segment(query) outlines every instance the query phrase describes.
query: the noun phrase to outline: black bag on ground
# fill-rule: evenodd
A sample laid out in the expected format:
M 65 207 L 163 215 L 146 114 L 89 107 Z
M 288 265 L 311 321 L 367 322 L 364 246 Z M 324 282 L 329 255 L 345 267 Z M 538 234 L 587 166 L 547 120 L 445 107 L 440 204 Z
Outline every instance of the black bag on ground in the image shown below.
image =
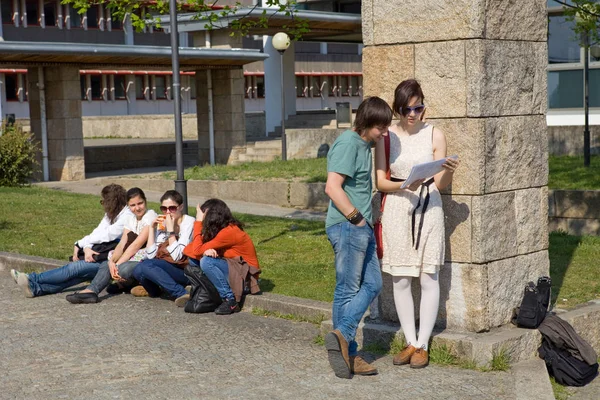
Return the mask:
M 542 346 L 538 349 L 539 356 L 544 359 L 549 373 L 553 376 L 558 383 L 569 386 L 583 386 L 591 382 L 598 375 L 598 358 L 597 354 L 589 344 L 575 332 L 574 328 L 566 321 L 553 314 L 549 314 L 538 328 L 543 337 Z
M 543 276 L 539 278 L 537 286 L 532 282 L 529 282 L 525 288 L 523 298 L 520 306 L 516 311 L 516 316 L 513 321 L 518 327 L 533 329 L 537 328 L 543 321 L 549 308 L 551 292 L 551 278 Z
M 93 256 L 95 262 L 100 263 L 106 261 L 108 257 L 109 252 L 115 249 L 119 243 L 121 239 L 117 239 L 110 242 L 106 242 L 93 245 L 91 249 L 99 254 Z M 80 260 L 84 260 L 85 254 L 83 249 L 80 247 L 77 255 Z M 70 256 L 68 261 L 72 262 L 74 257 Z
M 194 266 L 188 264 L 184 270 L 184 274 L 187 276 L 191 283 L 192 288 L 190 294 L 190 298 L 187 302 L 184 308 L 184 311 L 190 313 L 205 313 L 212 312 L 223 302 L 216 288 L 208 278 L 202 271 L 200 267 Z

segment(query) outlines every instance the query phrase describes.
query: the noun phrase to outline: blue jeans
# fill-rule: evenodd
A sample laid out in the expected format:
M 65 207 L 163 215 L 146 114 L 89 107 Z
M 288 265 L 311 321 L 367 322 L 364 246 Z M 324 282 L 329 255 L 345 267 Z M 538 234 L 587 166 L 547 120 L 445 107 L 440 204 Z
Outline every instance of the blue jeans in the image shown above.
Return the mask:
M 108 264 L 108 260 L 100 264 L 98 272 L 90 284 L 87 288 L 97 294 L 98 294 L 108 286 L 111 282 L 112 278 Z M 132 277 L 133 271 L 139 262 L 135 261 L 128 261 L 123 263 L 118 266 L 118 272 L 121 277 L 126 280 Z
M 225 300 L 228 299 L 235 299 L 234 293 L 232 291 L 228 280 L 229 270 L 227 261 L 223 258 L 216 258 L 205 256 L 200 259 L 200 266 L 202 270 L 216 288 L 221 298 Z M 195 259 L 194 265 L 198 262 Z
M 62 267 L 40 273 L 33 273 L 29 274 L 29 286 L 34 296 L 57 293 L 67 288 L 81 283 L 93 279 L 98 271 L 100 263 L 91 263 L 80 260 L 72 262 Z
M 160 295 L 160 287 L 174 297 L 180 297 L 186 294 L 185 286 L 189 284 L 189 280 L 185 275 L 182 269 L 164 260 L 158 259 L 148 259 L 138 263 L 133 272 L 133 276 L 148 292 L 151 297 L 156 297 Z
M 347 221 L 326 228 L 326 233 L 335 253 L 336 283 L 333 304 L 333 327 L 340 331 L 349 344 L 349 355 L 356 355 L 358 346 L 355 340 L 356 331 L 360 321 L 370 304 L 380 291 L 382 287 L 382 280 L 380 268 L 376 253 L 376 244 L 373 229 L 367 224 L 361 227 L 356 226 Z

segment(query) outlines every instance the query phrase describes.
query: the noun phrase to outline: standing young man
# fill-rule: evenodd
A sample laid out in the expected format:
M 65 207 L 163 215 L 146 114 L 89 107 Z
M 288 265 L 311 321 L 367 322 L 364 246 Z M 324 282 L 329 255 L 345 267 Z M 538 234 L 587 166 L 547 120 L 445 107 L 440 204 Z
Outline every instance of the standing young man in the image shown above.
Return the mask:
M 336 139 L 328 154 L 328 176 L 325 190 L 330 199 L 326 222 L 326 233 L 335 253 L 336 283 L 333 305 L 333 324 L 334 330 L 326 335 L 325 343 L 328 353 L 329 362 L 337 377 L 349 379 L 353 374 L 364 375 L 377 375 L 377 369 L 369 364 L 357 355 L 356 331 L 358 324 L 369 305 L 382 288 L 382 279 L 376 252 L 376 245 L 372 222 L 371 200 L 373 187 L 372 180 L 372 157 L 371 148 L 387 131 L 391 124 L 393 113 L 388 104 L 379 97 L 371 97 L 364 100 L 358 108 L 353 130 L 347 130 Z

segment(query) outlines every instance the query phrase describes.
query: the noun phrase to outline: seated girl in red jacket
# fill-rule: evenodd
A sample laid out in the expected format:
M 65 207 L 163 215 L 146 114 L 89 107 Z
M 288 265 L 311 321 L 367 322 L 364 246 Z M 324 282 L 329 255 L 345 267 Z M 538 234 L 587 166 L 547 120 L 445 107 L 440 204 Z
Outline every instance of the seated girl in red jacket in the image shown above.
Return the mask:
M 193 241 L 185 247 L 184 252 L 190 259 L 190 264 L 199 264 L 202 270 L 218 290 L 223 302 L 214 312 L 219 315 L 228 315 L 240 310 L 238 302 L 241 298 L 243 289 L 247 279 L 256 282 L 260 270 L 255 248 L 250 236 L 242 228 L 242 223 L 234 218 L 229 208 L 221 199 L 210 199 L 201 205 L 197 206 L 196 222 L 194 224 Z M 253 292 L 259 290 L 255 284 Z

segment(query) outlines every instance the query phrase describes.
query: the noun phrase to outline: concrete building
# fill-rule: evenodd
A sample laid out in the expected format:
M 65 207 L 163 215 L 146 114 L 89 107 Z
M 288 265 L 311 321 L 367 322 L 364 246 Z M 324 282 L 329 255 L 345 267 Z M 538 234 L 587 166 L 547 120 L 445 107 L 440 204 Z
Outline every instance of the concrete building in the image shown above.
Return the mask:
M 351 37 L 333 37 L 336 31 L 318 30 L 331 42 L 305 41 L 296 43 L 286 54 L 285 63 L 289 75 L 286 80 L 288 115 L 304 110 L 334 109 L 337 102 L 349 102 L 354 109 L 362 101 L 362 87 L 360 29 L 360 1 L 339 0 L 335 1 L 306 1 L 299 5 L 299 9 L 347 13 L 353 11 L 355 20 L 353 28 L 359 32 Z M 151 120 L 168 129 L 156 132 L 154 136 L 171 137 L 168 125 L 172 114 L 171 75 L 169 71 L 146 70 L 128 71 L 117 69 L 81 69 L 80 74 L 80 94 L 85 137 L 120 136 L 126 133 L 134 137 L 141 136 L 150 131 L 144 122 Z M 0 36 L 4 41 L 53 42 L 169 46 L 168 23 L 163 29 L 149 26 L 142 32 L 134 32 L 129 20 L 117 21 L 103 3 L 92 7 L 84 14 L 79 14 L 70 6 L 61 4 L 60 0 L 45 1 L 37 0 L 0 0 L 2 23 Z M 274 77 L 279 69 L 277 59 L 270 64 L 254 63 L 244 68 L 244 109 L 256 122 L 247 125 L 250 136 L 264 136 L 275 133 L 278 119 L 268 113 L 265 122 L 264 111 L 272 108 L 271 104 L 279 104 L 279 91 L 277 78 L 265 83 L 265 72 Z M 29 119 L 26 70 L 22 68 L 4 68 L 0 67 L 0 114 L 4 117 L 10 115 L 18 119 Z M 204 22 L 189 20 L 181 24 L 180 47 L 206 47 Z M 192 71 L 182 75 L 182 113 L 189 115 L 196 114 L 196 74 Z M 226 46 L 259 50 L 269 53 L 269 38 L 262 35 L 252 35 L 236 40 Z M 106 132 L 108 126 L 100 121 L 108 121 L 107 116 L 119 122 L 120 130 L 111 134 Z M 184 137 L 196 137 L 195 123 L 189 122 L 184 124 Z M 215 29 L 212 35 L 221 36 Z M 253 1 L 245 1 L 249 6 Z M 212 43 L 217 47 L 224 45 Z

